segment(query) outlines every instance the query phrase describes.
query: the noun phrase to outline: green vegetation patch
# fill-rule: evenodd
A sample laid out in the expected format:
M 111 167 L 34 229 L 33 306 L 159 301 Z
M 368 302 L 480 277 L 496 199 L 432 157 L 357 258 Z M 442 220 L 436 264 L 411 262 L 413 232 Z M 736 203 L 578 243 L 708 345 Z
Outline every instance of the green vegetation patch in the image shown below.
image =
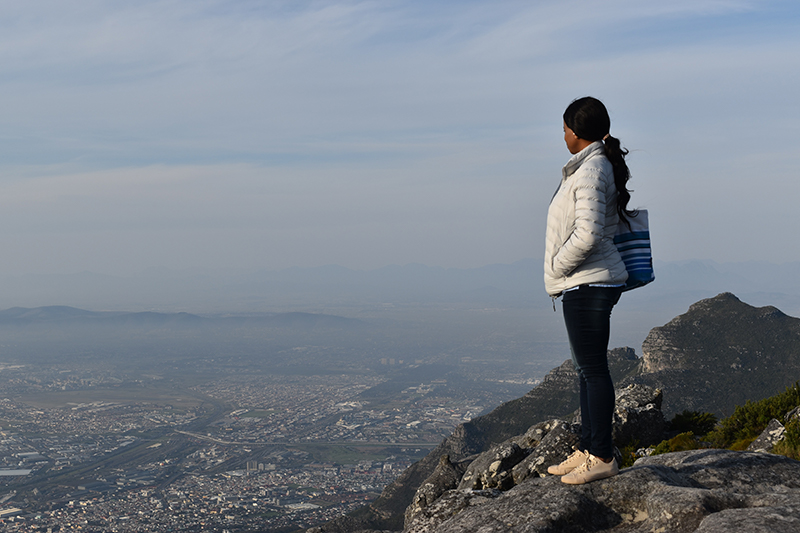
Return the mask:
M 734 414 L 717 423 L 714 414 L 687 411 L 675 416 L 668 426 L 673 431 L 681 431 L 675 437 L 663 441 L 656 446 L 652 455 L 703 448 L 725 448 L 736 451 L 744 451 L 762 433 L 772 419 L 782 421 L 785 415 L 800 404 L 800 381 L 777 395 L 755 402 L 748 401 L 742 406 L 736 406 Z M 776 445 L 772 452 L 800 461 L 800 420 L 794 419 L 787 424 L 784 440 Z M 636 453 L 632 450 L 623 449 L 623 466 L 628 455 Z
M 682 413 L 675 415 L 669 423 L 669 430 L 681 433 L 691 432 L 695 435 L 704 436 L 713 431 L 717 423 L 717 418 L 714 414 L 695 411 L 684 410 Z
M 627 468 L 633 465 L 637 457 L 636 453 L 640 446 L 639 440 L 635 440 L 627 445 L 620 449 L 621 459 L 620 468 Z
M 652 455 L 656 455 L 674 452 L 698 449 L 702 447 L 699 439 L 695 437 L 693 433 L 690 431 L 688 432 L 679 434 L 671 439 L 663 441 L 657 445 Z
M 747 401 L 744 406 L 738 406 L 730 417 L 722 420 L 717 428 L 708 434 L 706 438 L 714 447 L 727 448 L 737 444 L 737 448 L 741 447 L 747 440 L 751 442 L 760 435 L 772 419 L 782 421 L 785 414 L 800 404 L 800 382 L 786 388 L 783 393 L 755 402 Z

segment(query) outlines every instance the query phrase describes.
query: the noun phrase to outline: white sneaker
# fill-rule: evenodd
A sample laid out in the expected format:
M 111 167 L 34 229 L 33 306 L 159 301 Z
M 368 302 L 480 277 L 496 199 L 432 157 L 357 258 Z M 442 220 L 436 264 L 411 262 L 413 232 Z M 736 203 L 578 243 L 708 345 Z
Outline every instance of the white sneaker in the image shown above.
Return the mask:
M 589 454 L 588 459 L 582 464 L 561 478 L 562 482 L 575 485 L 580 484 L 584 484 L 589 482 L 614 476 L 619 473 L 619 468 L 615 458 L 608 463 L 593 455 Z
M 573 447 L 574 452 L 569 457 L 559 464 L 549 466 L 547 470 L 549 474 L 562 476 L 570 472 L 584 463 L 589 458 L 589 453 L 578 449 L 577 447 Z

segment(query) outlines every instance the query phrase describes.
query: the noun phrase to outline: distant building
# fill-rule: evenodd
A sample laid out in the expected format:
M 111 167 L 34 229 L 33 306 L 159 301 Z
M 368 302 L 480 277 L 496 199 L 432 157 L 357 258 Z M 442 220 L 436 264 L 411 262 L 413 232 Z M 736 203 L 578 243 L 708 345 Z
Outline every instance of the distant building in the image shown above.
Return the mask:
M 294 511 L 305 510 L 311 510 L 320 508 L 320 506 L 313 504 L 303 502 L 305 503 L 295 503 L 286 505 L 286 508 L 290 509 Z
M 26 476 L 31 473 L 32 469 L 7 469 L 9 470 L 0 469 L 0 476 Z

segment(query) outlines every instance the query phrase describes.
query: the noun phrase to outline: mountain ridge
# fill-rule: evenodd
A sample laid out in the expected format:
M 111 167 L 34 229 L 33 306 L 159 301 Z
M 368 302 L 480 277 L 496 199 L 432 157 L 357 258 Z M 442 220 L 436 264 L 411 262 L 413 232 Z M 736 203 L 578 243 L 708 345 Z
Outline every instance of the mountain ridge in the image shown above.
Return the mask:
M 725 292 L 713 298 L 702 300 L 690 306 L 689 310 L 663 326 L 653 328 L 642 345 L 642 372 L 625 380 L 621 384 L 637 383 L 659 388 L 667 392 L 664 403 L 664 413 L 672 415 L 685 410 L 699 410 L 711 412 L 721 418 L 731 414 L 736 406 L 774 394 L 793 384 L 800 376 L 800 319 L 787 315 L 773 306 L 754 307 L 744 303 L 731 293 Z
M 51 325 L 73 325 L 79 323 L 84 324 L 118 326 L 198 326 L 206 324 L 245 325 L 263 325 L 283 327 L 351 327 L 367 325 L 363 320 L 322 313 L 289 312 L 281 313 L 263 313 L 238 316 L 203 316 L 185 312 L 168 313 L 149 311 L 93 311 L 67 306 L 42 306 L 33 308 L 17 307 L 0 310 L 0 327 Z
M 313 267 L 293 267 L 280 270 L 183 270 L 151 269 L 140 273 L 123 276 L 92 273 L 88 271 L 72 274 L 1 276 L 0 298 L 12 304 L 32 307 L 31 303 L 45 304 L 56 300 L 77 307 L 135 307 L 146 302 L 164 308 L 189 305 L 196 310 L 217 299 L 216 310 L 225 303 L 271 299 L 299 302 L 312 295 L 315 301 L 338 301 L 345 296 L 373 300 L 399 300 L 442 301 L 455 298 L 487 297 L 469 293 L 485 286 L 497 289 L 488 297 L 509 303 L 540 302 L 543 308 L 547 303 L 541 276 L 541 259 L 526 258 L 510 263 L 499 263 L 471 268 L 448 268 L 416 264 L 392 265 L 366 270 L 358 270 L 336 265 Z M 668 303 L 678 297 L 680 307 L 672 316 L 694 301 L 728 291 L 756 300 L 751 296 L 758 294 L 758 303 L 770 295 L 784 295 L 787 304 L 800 315 L 800 280 L 800 262 L 777 264 L 763 262 L 719 263 L 707 260 L 665 261 L 655 260 L 655 267 L 658 283 L 626 296 L 632 303 L 656 299 Z

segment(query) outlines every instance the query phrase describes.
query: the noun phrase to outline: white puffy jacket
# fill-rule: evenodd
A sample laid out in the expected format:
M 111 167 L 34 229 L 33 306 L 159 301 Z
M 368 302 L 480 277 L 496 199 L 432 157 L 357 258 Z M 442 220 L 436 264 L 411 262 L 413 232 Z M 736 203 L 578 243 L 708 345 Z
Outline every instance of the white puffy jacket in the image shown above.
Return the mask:
M 613 241 L 619 219 L 616 209 L 617 190 L 614 181 L 613 167 L 606 157 L 603 143 L 598 140 L 574 155 L 562 169 L 562 182 L 548 209 L 544 271 L 545 288 L 550 296 L 557 296 L 567 289 L 585 284 L 623 284 L 629 275 Z

